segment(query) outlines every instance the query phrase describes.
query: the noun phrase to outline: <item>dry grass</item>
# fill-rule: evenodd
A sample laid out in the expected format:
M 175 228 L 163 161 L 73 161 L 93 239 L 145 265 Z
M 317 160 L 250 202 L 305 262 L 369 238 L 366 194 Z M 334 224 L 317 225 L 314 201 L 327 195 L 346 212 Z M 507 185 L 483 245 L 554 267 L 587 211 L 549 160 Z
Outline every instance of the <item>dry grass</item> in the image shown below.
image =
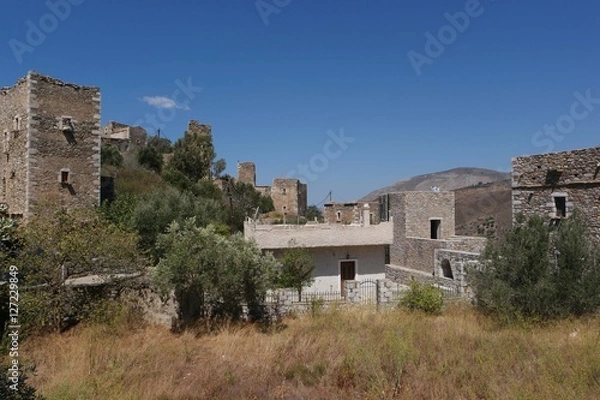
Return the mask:
M 29 382 L 50 399 L 394 399 L 591 399 L 600 397 L 600 318 L 556 322 L 551 326 L 501 328 L 468 308 L 454 307 L 441 316 L 433 317 L 393 310 L 378 313 L 369 309 L 334 310 L 315 317 L 308 316 L 287 320 L 281 331 L 262 333 L 254 326 L 223 326 L 214 334 L 197 336 L 192 331 L 177 335 L 159 327 L 143 327 L 130 331 L 115 332 L 99 326 L 80 327 L 66 334 L 46 336 L 25 341 L 23 348 L 27 361 L 36 365 L 36 373 Z

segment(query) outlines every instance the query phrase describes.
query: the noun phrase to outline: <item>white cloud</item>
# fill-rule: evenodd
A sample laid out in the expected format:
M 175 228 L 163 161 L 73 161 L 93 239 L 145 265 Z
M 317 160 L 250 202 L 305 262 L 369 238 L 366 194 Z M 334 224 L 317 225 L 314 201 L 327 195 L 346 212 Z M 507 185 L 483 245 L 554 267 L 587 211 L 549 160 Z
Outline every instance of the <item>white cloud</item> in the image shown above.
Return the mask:
M 188 110 L 191 108 L 186 104 L 180 105 L 170 98 L 162 96 L 144 96 L 141 100 L 151 106 L 156 108 L 163 109 L 171 109 L 175 108 L 179 109 Z

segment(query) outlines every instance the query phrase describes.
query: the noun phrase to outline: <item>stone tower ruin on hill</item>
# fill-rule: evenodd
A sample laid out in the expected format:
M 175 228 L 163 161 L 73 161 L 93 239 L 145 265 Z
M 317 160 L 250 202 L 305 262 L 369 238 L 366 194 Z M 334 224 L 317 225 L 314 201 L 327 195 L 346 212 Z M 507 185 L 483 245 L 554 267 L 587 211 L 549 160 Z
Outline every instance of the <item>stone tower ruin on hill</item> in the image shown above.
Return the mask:
M 271 198 L 276 212 L 285 216 L 305 216 L 307 207 L 307 185 L 294 178 L 275 178 L 271 186 L 256 186 L 256 168 L 254 162 L 241 162 L 237 164 L 238 181 L 243 183 L 250 184 L 259 192 L 263 195 Z
M 0 176 L 1 181 L 0 202 L 2 214 L 26 220 L 40 211 L 36 206 L 48 202 L 68 208 L 96 207 L 100 201 L 100 105 L 101 97 L 99 88 L 67 83 L 32 71 L 13 86 L 0 89 L 0 131 L 3 153 L 0 157 Z

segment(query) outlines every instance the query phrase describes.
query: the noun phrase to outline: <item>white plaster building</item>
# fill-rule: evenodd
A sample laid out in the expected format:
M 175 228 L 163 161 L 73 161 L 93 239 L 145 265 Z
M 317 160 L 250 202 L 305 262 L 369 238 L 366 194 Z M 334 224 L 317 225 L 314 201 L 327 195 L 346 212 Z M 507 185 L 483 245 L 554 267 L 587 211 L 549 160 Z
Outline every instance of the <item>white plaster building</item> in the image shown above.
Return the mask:
M 349 280 L 385 279 L 385 266 L 389 252 L 389 246 L 393 240 L 393 221 L 386 222 L 375 225 L 366 224 L 360 225 L 318 224 L 296 225 L 257 225 L 250 221 L 246 221 L 244 229 L 244 233 L 246 238 L 255 240 L 260 249 L 273 252 L 276 257 L 281 256 L 289 247 L 306 247 L 314 257 L 316 265 L 313 275 L 315 279 L 312 285 L 304 291 L 309 292 L 336 292 L 343 291 L 344 281 Z

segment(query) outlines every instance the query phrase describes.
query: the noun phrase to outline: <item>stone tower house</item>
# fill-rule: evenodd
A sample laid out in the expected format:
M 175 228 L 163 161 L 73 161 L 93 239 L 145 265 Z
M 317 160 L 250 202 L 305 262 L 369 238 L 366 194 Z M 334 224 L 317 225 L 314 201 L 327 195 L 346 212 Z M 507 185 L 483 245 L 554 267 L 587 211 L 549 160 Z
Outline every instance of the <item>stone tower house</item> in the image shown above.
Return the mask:
M 256 168 L 254 162 L 240 162 L 237 166 L 238 177 L 237 181 L 248 184 L 252 184 L 255 189 L 263 195 L 271 198 L 276 212 L 282 215 L 295 216 L 305 216 L 307 207 L 307 185 L 302 183 L 298 179 L 290 178 L 274 178 L 272 186 L 256 186 Z
M 0 133 L 2 141 L 2 154 L 0 158 L 0 176 L 1 181 L 0 201 L 3 213 L 14 217 L 27 219 L 41 210 L 35 205 L 49 202 L 69 208 L 97 206 L 100 200 L 100 90 L 95 87 L 81 86 L 64 82 L 32 71 L 13 86 L 0 89 Z
M 600 242 L 600 147 L 590 148 L 512 158 L 512 196 L 513 218 L 520 213 L 526 216 L 540 215 L 546 218 L 550 223 L 557 224 L 563 219 L 570 217 L 576 208 L 582 213 L 590 233 L 596 240 Z

